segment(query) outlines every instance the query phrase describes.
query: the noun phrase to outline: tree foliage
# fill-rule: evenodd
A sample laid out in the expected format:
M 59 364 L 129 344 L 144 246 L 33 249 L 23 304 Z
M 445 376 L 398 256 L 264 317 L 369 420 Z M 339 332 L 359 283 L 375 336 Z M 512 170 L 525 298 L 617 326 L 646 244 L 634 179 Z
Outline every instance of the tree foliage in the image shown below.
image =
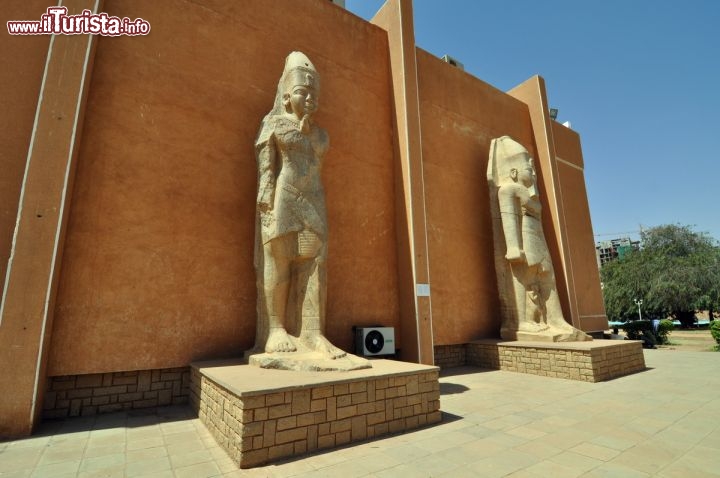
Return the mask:
M 703 233 L 694 232 L 689 226 L 665 225 L 643 231 L 641 235 L 641 248 L 603 266 L 601 273 L 606 309 L 609 319 L 623 321 L 638 319 L 638 310 L 634 299 L 643 300 L 642 307 L 644 318 L 664 318 L 669 316 L 680 321 L 684 327 L 695 322 L 695 312 L 700 309 L 718 310 L 720 303 L 720 248 L 715 240 Z

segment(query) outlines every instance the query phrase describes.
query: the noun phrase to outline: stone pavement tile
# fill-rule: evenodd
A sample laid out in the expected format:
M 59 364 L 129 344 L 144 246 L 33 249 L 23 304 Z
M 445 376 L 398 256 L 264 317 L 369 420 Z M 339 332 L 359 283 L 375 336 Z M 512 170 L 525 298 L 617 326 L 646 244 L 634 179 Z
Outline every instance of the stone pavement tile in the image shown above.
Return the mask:
M 130 450 L 126 452 L 126 463 L 129 463 L 167 456 L 167 449 L 163 446 L 160 446 L 152 448 L 147 448 L 135 450 Z
M 654 474 L 675 460 L 682 453 L 678 450 L 649 441 L 646 441 L 631 448 L 625 451 L 610 461 L 610 463 L 622 465 L 635 470 L 650 474 Z
M 48 447 L 38 461 L 38 466 L 46 466 L 55 463 L 80 461 L 82 459 L 84 452 L 84 447 L 73 447 L 69 448 L 63 447 Z
M 699 476 L 704 475 L 709 476 L 713 475 L 720 476 L 720 456 L 715 449 L 703 446 L 697 446 L 674 462 L 662 469 L 659 474 L 667 476 L 682 476 L 677 472 L 685 469 L 691 471 L 683 476 Z
M 629 430 L 633 430 L 648 436 L 652 436 L 673 424 L 673 421 L 664 420 L 656 416 L 654 417 L 650 417 L 642 416 L 630 421 L 623 426 Z
M 31 447 L 33 448 L 26 448 L 16 449 L 8 448 L 0 454 L 0 474 L 3 474 L 13 472 L 19 472 L 23 470 L 32 470 L 40 458 L 44 450 L 43 448 Z
M 176 478 L 206 478 L 220 475 L 220 470 L 215 463 L 209 461 L 204 463 L 199 463 L 181 468 L 174 468 Z
M 214 462 L 218 467 L 221 473 L 225 473 L 236 470 L 239 468 L 235 462 L 230 458 L 229 457 L 222 459 L 214 458 Z
M 509 434 L 501 431 L 490 435 L 482 439 L 485 442 L 495 443 L 501 446 L 509 448 L 518 446 L 531 440 L 528 438 L 518 436 Z
M 506 415 L 483 423 L 483 426 L 495 430 L 505 430 L 528 424 L 528 423 L 532 422 L 532 419 L 519 415 Z
M 442 478 L 476 478 L 483 475 L 478 475 L 477 470 L 473 469 L 468 465 L 464 465 L 444 473 L 436 476 Z M 409 475 L 388 475 L 388 477 L 397 477 L 401 476 L 404 477 Z
M 166 471 L 151 472 L 144 474 L 135 476 L 134 478 L 175 478 L 175 473 L 171 470 L 164 470 Z
M 202 441 L 195 439 L 188 438 L 184 441 L 177 441 L 170 444 L 165 444 L 169 455 L 178 455 L 206 449 L 208 449 Z
M 540 475 L 533 473 L 527 469 L 522 469 L 505 476 L 505 478 L 546 478 L 544 477 L 548 475 Z
M 545 460 L 530 466 L 520 471 L 525 471 L 539 477 L 566 478 L 572 478 L 580 476 L 584 472 L 570 467 L 547 460 Z
M 101 446 L 91 446 L 89 445 L 85 448 L 83 458 L 89 458 L 98 457 L 111 454 L 121 453 L 125 452 L 126 448 L 124 443 L 116 443 L 116 444 Z
M 576 453 L 570 451 L 565 451 L 548 459 L 548 460 L 579 472 L 585 472 L 598 466 L 603 463 L 602 461 Z
M 485 427 L 481 425 L 474 425 L 461 429 L 462 433 L 473 436 L 475 439 L 484 438 L 496 433 L 496 431 Z
M 214 461 L 212 454 L 205 449 L 195 451 L 176 455 L 170 455 L 170 461 L 174 469 L 186 467 L 190 465 L 212 461 Z
M 127 429 L 127 441 L 139 441 L 145 439 L 162 438 L 163 434 L 162 430 L 158 424 L 149 426 L 131 429 Z
M 392 468 L 402 464 L 401 460 L 396 457 L 387 454 L 382 451 L 376 451 L 376 452 L 368 455 L 361 460 L 360 461 L 359 466 L 368 473 L 374 473 Z M 356 462 L 359 460 L 353 460 Z
M 48 465 L 41 465 L 36 467 L 31 474 L 31 478 L 54 478 L 65 475 L 75 476 L 79 468 L 80 460 L 75 461 L 65 461 Z
M 475 462 L 466 466 L 475 471 L 477 476 L 488 477 L 500 477 L 529 467 L 537 463 L 539 459 L 533 455 L 513 450 L 506 450 L 495 455 Z
M 149 474 L 162 472 L 173 469 L 167 456 L 160 456 L 158 457 L 151 458 L 127 463 L 125 469 L 125 476 L 129 478 L 144 474 Z
M 605 463 L 580 476 L 583 478 L 643 478 L 651 476 L 649 474 L 623 466 L 612 463 Z M 685 478 L 690 478 L 689 476 Z
M 2 473 L 2 478 L 29 478 L 33 470 L 29 469 L 28 470 L 24 470 L 13 472 Z
M 436 476 L 453 470 L 459 467 L 460 465 L 435 454 L 434 454 L 407 464 L 409 474 L 404 476 L 418 476 L 424 474 L 428 476 Z M 376 473 L 383 470 L 377 470 Z
M 530 440 L 533 440 L 544 436 L 548 433 L 542 431 L 525 426 L 519 426 L 505 431 L 507 434 Z
M 427 450 L 423 449 L 412 444 L 406 444 L 389 448 L 383 450 L 386 454 L 396 459 L 402 463 L 408 463 L 424 457 L 428 454 Z
M 409 464 L 402 464 L 395 467 L 373 473 L 374 476 L 378 478 L 418 477 L 429 477 L 430 475 L 426 473 L 418 475 L 416 470 Z M 456 476 L 459 478 L 464 475 L 456 474 L 452 476 Z M 306 475 L 308 476 L 303 478 L 312 478 L 313 475 Z M 326 475 L 330 478 L 338 478 L 328 475 Z
M 303 472 L 294 476 L 303 477 L 336 478 L 357 478 L 369 474 L 369 472 L 361 466 L 361 461 L 355 460 L 350 460 L 314 470 Z
M 118 465 L 113 467 L 101 469 L 102 470 L 86 471 L 80 471 L 77 476 L 79 478 L 125 478 L 125 465 Z M 82 463 L 81 466 L 82 469 Z
M 465 444 L 461 446 L 447 449 L 435 454 L 445 459 L 461 465 L 469 464 L 505 451 L 508 447 L 500 445 L 494 442 L 478 440 Z
M 48 443 L 47 446 L 55 447 L 59 447 L 61 446 L 70 448 L 71 447 L 82 447 L 87 445 L 90 436 L 89 432 L 84 432 L 82 433 L 72 433 L 66 434 L 54 435 Z
M 80 468 L 80 472 L 98 472 L 107 469 L 115 469 L 116 467 L 125 465 L 125 453 L 117 453 L 115 454 L 106 455 L 98 457 L 84 459 L 81 463 Z
M 50 442 L 53 436 L 34 436 L 25 438 L 14 441 L 0 443 L 0 451 L 9 448 L 15 450 L 23 448 L 39 448 L 46 447 Z
M 590 441 L 594 435 L 589 432 L 585 432 L 581 429 L 569 428 L 564 428 L 554 432 L 549 432 L 546 436 L 542 438 L 546 443 L 564 449 L 569 449 L 585 441 Z
M 608 461 L 619 454 L 620 451 L 592 443 L 584 442 L 570 449 L 570 451 L 592 458 L 594 458 L 603 461 Z
M 177 422 L 161 423 L 160 428 L 163 434 L 168 435 L 182 433 L 195 433 L 196 431 L 195 425 L 189 421 L 175 421 Z
M 453 431 L 440 435 L 420 440 L 413 442 L 414 446 L 421 448 L 430 452 L 437 452 L 449 448 L 462 445 L 477 439 L 472 435 L 459 431 Z
M 530 454 L 542 460 L 545 460 L 551 457 L 559 454 L 563 452 L 563 449 L 557 447 L 544 442 L 542 438 L 540 438 L 514 447 L 516 450 Z
M 231 474 L 235 471 L 240 472 L 244 475 L 271 477 L 280 477 L 282 478 L 305 474 L 317 471 L 315 467 L 305 459 L 297 459 L 293 461 L 289 460 L 276 463 L 268 466 L 242 470 L 234 464 L 233 469 L 223 471 L 223 467 L 216 461 L 215 463 L 224 475 Z
M 163 439 L 165 444 L 170 446 L 173 445 L 183 444 L 191 442 L 195 442 L 204 448 L 204 446 L 201 440 L 194 431 L 185 431 L 181 432 L 163 435 Z
M 162 435 L 158 435 L 158 436 L 146 438 L 138 439 L 128 439 L 126 446 L 128 451 L 145 449 L 152 448 L 160 446 L 165 446 L 165 441 Z
M 621 429 L 618 429 L 612 432 L 594 437 L 590 441 L 590 443 L 614 449 L 620 451 L 626 450 L 636 445 L 645 439 L 638 435 Z
M 116 433 L 100 436 L 93 436 L 87 441 L 88 445 L 92 447 L 107 446 L 117 444 L 121 444 L 125 445 L 126 441 L 125 434 Z

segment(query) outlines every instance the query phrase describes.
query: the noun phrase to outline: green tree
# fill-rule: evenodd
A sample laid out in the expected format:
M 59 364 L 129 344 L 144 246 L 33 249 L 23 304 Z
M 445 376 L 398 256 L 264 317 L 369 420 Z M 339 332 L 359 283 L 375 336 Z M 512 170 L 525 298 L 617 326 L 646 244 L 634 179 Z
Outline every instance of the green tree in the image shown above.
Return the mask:
M 670 316 L 678 320 L 686 327 L 694 324 L 696 312 L 699 308 L 717 310 L 720 296 L 720 248 L 715 240 L 703 233 L 694 232 L 689 226 L 665 225 L 644 231 L 641 235 L 641 249 L 632 252 L 623 258 L 606 264 L 601 271 L 607 316 L 613 320 L 627 321 L 638 318 L 637 307 L 633 299 L 643 299 L 642 308 L 647 317 L 662 318 Z

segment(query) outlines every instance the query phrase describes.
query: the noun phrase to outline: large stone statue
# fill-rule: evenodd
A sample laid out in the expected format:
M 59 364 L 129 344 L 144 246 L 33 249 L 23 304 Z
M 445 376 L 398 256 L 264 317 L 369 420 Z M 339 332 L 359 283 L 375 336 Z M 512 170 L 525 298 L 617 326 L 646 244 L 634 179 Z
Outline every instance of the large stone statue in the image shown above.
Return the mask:
M 487 176 L 490 188 L 495 250 L 495 261 L 502 312 L 501 338 L 507 340 L 552 341 L 578 341 L 593 340 L 590 336 L 568 324 L 563 316 L 557 291 L 552 261 L 543 232 L 541 217 L 541 205 L 537 187 L 533 160 L 523 146 L 508 136 L 504 136 L 491 142 Z
M 255 145 L 258 170 L 255 259 L 258 289 L 258 317 L 255 348 L 247 353 L 251 363 L 262 367 L 307 370 L 342 370 L 370 367 L 369 361 L 350 355 L 331 344 L 324 336 L 327 281 L 326 276 L 327 238 L 328 232 L 324 194 L 321 178 L 322 159 L 329 146 L 328 133 L 315 123 L 313 117 L 317 110 L 320 90 L 319 76 L 314 66 L 302 52 L 292 52 L 287 58 L 278 86 L 273 109 L 263 119 Z

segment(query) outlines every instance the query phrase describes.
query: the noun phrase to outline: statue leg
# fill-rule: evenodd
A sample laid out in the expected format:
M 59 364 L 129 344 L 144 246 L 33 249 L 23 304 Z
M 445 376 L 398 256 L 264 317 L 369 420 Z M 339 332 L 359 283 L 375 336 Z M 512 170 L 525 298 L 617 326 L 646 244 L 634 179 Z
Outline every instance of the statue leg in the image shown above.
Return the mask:
M 323 245 L 317 257 L 300 261 L 298 265 L 298 303 L 300 308 L 301 326 L 300 338 L 311 349 L 322 353 L 332 359 L 344 357 L 347 353 L 333 345 L 324 337 L 325 325 L 325 313 L 327 284 L 326 277 L 326 246 Z
M 516 300 L 518 304 L 518 332 L 524 332 L 535 333 L 543 331 L 547 329 L 547 325 L 537 320 L 540 315 L 536 298 L 536 287 L 534 287 L 536 273 L 535 266 L 531 267 L 517 264 L 512 266 L 516 290 Z
M 290 284 L 291 249 L 294 239 L 291 235 L 273 239 L 264 246 L 264 274 L 265 296 L 268 312 L 268 337 L 264 347 L 266 352 L 291 352 L 296 351 L 296 346 L 286 330 L 287 308 Z

